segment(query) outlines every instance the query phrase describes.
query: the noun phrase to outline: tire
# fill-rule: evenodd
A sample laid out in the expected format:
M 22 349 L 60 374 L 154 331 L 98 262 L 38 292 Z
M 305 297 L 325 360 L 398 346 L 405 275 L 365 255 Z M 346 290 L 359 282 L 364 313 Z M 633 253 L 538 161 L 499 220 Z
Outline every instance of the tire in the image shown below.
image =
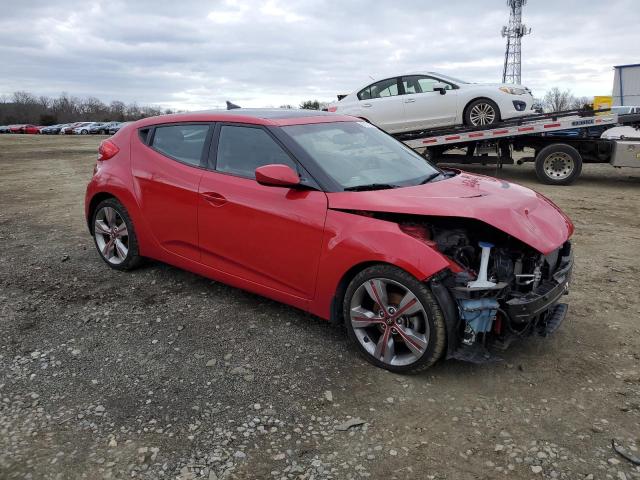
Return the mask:
M 89 133 L 86 129 L 82 129 L 84 130 L 81 130 L 81 134 L 83 135 L 87 135 Z
M 477 99 L 469 103 L 465 109 L 464 120 L 465 125 L 470 126 L 488 126 L 500 122 L 501 118 L 499 108 L 496 103 L 489 99 L 481 98 L 483 99 Z
M 537 177 L 540 182 L 550 185 L 569 185 L 575 181 L 580 175 L 582 168 L 582 159 L 580 153 L 572 146 L 565 144 L 553 144 L 545 147 L 537 153 L 535 161 L 535 168 Z
M 99 203 L 92 214 L 91 232 L 98 252 L 103 261 L 111 268 L 124 271 L 136 268 L 141 262 L 138 245 L 133 223 L 124 206 L 116 198 L 109 198 Z M 127 228 L 122 229 L 123 225 Z
M 427 285 L 419 281 L 406 271 L 391 265 L 377 265 L 366 268 L 356 275 L 347 287 L 343 300 L 343 316 L 349 337 L 367 361 L 381 368 L 398 373 L 418 372 L 431 366 L 439 360 L 445 351 L 446 341 L 446 329 L 443 314 Z M 387 308 L 381 309 L 376 298 Z M 403 311 L 410 313 L 397 316 Z

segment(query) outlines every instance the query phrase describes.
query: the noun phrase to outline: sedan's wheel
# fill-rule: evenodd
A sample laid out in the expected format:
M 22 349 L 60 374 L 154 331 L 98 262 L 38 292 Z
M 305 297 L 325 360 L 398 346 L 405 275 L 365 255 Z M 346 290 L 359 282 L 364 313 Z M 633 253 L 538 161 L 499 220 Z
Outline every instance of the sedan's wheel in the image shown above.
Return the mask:
M 478 99 L 470 103 L 465 112 L 465 124 L 469 126 L 484 126 L 491 125 L 498 122 L 500 118 L 499 110 L 497 106 L 493 101 L 486 99 Z
M 130 218 L 123 205 L 115 199 L 111 198 L 100 203 L 94 212 L 92 227 L 96 246 L 102 258 L 110 267 L 120 270 L 128 270 L 137 266 L 140 260 L 136 235 Z
M 446 334 L 442 313 L 427 286 L 405 271 L 389 265 L 380 265 L 366 268 L 353 279 L 346 291 L 343 305 L 345 323 L 350 337 L 368 361 L 383 368 L 397 372 L 417 371 L 429 367 L 439 359 L 444 351 Z
M 82 129 L 84 130 L 81 130 L 81 134 L 83 135 L 87 135 L 89 133 L 86 129 Z

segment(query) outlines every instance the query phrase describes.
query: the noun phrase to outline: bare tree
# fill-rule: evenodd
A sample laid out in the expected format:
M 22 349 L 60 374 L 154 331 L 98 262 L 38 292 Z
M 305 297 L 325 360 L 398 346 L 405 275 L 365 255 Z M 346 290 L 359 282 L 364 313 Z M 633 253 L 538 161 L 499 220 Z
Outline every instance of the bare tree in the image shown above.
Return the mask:
M 554 87 L 546 93 L 543 99 L 543 105 L 546 112 L 558 112 L 571 109 L 575 102 L 575 98 L 570 90 L 561 91 L 558 87 Z
M 573 100 L 571 107 L 573 109 L 577 109 L 581 110 L 588 109 L 592 109 L 593 107 L 593 98 L 582 96 L 580 97 L 575 97 Z

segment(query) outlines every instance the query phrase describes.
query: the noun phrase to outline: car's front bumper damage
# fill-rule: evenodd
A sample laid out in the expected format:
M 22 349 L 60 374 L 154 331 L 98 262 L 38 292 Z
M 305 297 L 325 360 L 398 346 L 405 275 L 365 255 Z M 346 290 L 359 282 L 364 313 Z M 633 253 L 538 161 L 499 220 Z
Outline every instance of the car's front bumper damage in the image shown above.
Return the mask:
M 443 308 L 445 316 L 449 323 L 449 335 L 455 335 L 449 341 L 447 357 L 478 363 L 496 360 L 496 350 L 504 350 L 518 339 L 536 334 L 546 336 L 556 331 L 565 319 L 568 309 L 567 304 L 561 302 L 562 297 L 568 293 L 574 262 L 571 244 L 567 241 L 557 252 L 554 268 L 528 292 L 524 293 L 516 291 L 508 283 L 498 283 L 495 287 L 482 290 L 465 288 L 455 284 L 454 275 L 448 274 L 442 277 L 431 286 L 440 303 L 451 301 L 453 308 Z

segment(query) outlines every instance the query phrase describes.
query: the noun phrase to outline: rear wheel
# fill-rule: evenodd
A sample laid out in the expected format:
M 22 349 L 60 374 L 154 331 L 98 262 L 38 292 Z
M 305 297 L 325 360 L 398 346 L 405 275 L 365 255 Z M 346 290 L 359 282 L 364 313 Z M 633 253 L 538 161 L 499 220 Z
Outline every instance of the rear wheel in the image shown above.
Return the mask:
M 88 130 L 84 129 L 82 131 L 81 129 L 81 134 L 83 135 L 87 135 L 89 133 Z
M 582 166 L 582 159 L 580 153 L 572 146 L 565 144 L 553 144 L 545 147 L 537 153 L 535 161 L 536 174 L 539 180 L 543 183 L 553 185 L 568 185 L 572 183 L 577 179 L 581 172 Z
M 496 103 L 488 99 L 477 99 L 470 103 L 465 110 L 464 119 L 464 123 L 469 126 L 485 126 L 494 124 L 500 121 L 500 112 Z
M 381 368 L 400 373 L 413 372 L 425 369 L 432 365 L 442 356 L 445 346 L 446 334 L 443 316 L 440 309 L 427 286 L 405 271 L 390 265 L 377 265 L 368 268 L 356 275 L 347 288 L 343 303 L 343 313 L 349 337 L 368 361 Z
M 109 198 L 99 203 L 95 210 L 92 220 L 92 227 L 95 245 L 103 260 L 112 268 L 119 270 L 130 270 L 139 265 L 141 259 L 139 255 L 138 244 L 133 224 L 124 206 L 114 198 Z

